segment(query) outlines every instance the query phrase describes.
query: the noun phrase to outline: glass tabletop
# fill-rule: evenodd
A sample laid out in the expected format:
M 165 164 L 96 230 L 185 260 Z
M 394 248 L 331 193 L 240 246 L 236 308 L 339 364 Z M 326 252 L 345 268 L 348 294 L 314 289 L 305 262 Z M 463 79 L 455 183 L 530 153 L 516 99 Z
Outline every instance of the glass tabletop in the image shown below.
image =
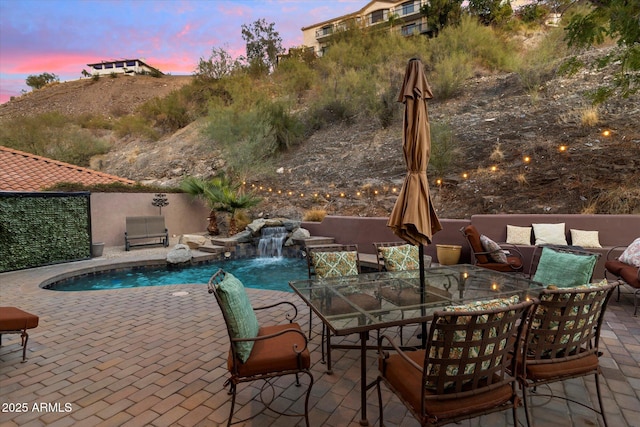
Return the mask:
M 470 265 L 461 264 L 457 265 L 433 267 L 424 270 L 424 289 L 421 288 L 419 270 L 392 272 L 366 273 L 350 276 L 293 281 L 288 284 L 337 336 L 428 320 L 434 311 L 449 305 L 458 305 L 476 301 L 520 295 L 521 300 L 537 297 L 543 285 L 516 274 L 502 273 Z

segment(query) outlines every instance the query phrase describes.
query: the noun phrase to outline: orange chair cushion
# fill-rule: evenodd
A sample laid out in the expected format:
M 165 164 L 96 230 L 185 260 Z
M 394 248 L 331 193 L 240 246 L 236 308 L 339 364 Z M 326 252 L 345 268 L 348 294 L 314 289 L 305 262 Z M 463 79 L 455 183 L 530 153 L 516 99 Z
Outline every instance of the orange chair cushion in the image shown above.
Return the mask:
M 268 339 L 255 341 L 254 345 L 248 360 L 244 363 L 237 362 L 238 374 L 242 377 L 261 374 L 305 368 L 309 368 L 311 363 L 310 353 L 307 347 L 301 354 L 301 366 L 298 365 L 298 358 L 297 354 L 294 350 L 294 346 L 297 346 L 298 351 L 302 350 L 305 346 L 304 334 L 294 333 L 285 333 L 276 337 Z M 300 324 L 294 323 L 289 324 L 285 324 L 261 327 L 258 333 L 258 337 L 272 334 L 289 329 L 294 329 L 301 332 Z M 228 360 L 228 369 L 233 372 L 233 363 L 231 351 L 230 350 Z
M 628 264 L 622 262 L 617 260 L 610 260 L 605 263 L 605 267 L 608 271 L 617 276 L 622 278 L 626 283 L 635 288 L 640 288 L 640 281 L 638 278 L 638 267 Z
M 531 362 L 527 363 L 526 370 L 527 379 L 539 381 L 556 378 L 570 377 L 570 376 L 589 373 L 598 369 L 598 357 L 594 353 L 582 358 L 566 361 L 556 361 L 552 363 L 531 364 Z
M 30 329 L 38 327 L 39 317 L 14 307 L 0 307 L 0 332 L 16 331 Z
M 507 384 L 490 391 L 473 396 L 461 398 L 431 400 L 425 399 L 425 409 L 428 417 L 436 417 L 440 419 L 447 419 L 500 406 L 510 400 L 514 395 L 513 387 Z M 422 373 L 397 354 L 392 354 L 385 360 L 381 362 L 380 368 L 384 370 L 383 376 L 406 402 L 410 405 L 416 413 L 420 413 L 420 402 L 422 387 Z M 425 350 L 404 352 L 408 357 L 421 367 L 424 365 Z M 425 388 L 425 397 L 434 396 L 433 392 Z

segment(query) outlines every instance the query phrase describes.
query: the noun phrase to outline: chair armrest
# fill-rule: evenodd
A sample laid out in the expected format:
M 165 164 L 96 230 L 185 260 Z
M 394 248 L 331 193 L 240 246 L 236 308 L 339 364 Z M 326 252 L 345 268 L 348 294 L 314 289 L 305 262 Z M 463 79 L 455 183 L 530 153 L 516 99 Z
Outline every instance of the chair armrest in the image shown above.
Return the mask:
M 502 250 L 507 250 L 509 251 L 509 255 L 513 255 L 518 257 L 523 260 L 523 256 L 522 253 L 518 250 L 516 245 L 508 243 L 498 243 Z
M 384 359 L 388 358 L 389 354 L 384 348 L 383 341 L 388 341 L 390 345 L 397 354 L 408 363 L 421 374 L 423 373 L 423 367 L 417 364 L 407 356 L 403 350 L 393 341 L 393 339 L 386 335 L 381 335 L 378 340 L 378 351 L 379 357 Z
M 609 249 L 606 255 L 606 257 L 607 261 L 617 259 L 618 257 L 613 255 L 615 251 L 619 251 L 620 249 L 624 249 L 628 247 L 627 245 L 617 245 L 619 246 L 615 246 Z
M 264 306 L 253 307 L 254 311 L 269 309 L 282 305 L 288 306 L 287 310 L 291 310 L 294 312 L 289 314 L 289 312 L 285 314 L 285 318 L 291 323 L 295 320 L 298 314 L 298 310 L 296 305 L 291 302 L 287 301 L 282 301 L 276 303 Z

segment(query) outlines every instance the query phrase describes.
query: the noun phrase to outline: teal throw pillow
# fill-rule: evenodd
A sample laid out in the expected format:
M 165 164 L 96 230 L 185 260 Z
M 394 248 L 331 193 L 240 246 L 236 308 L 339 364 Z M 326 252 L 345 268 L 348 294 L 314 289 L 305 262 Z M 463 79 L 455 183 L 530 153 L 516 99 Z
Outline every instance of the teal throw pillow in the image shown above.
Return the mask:
M 547 285 L 555 285 L 559 287 L 572 287 L 586 284 L 590 281 L 597 259 L 597 255 L 580 255 L 555 251 L 549 248 L 543 248 L 537 269 L 532 280 Z
M 253 338 L 257 337 L 259 329 L 259 324 L 244 287 L 240 280 L 231 274 L 227 272 L 218 286 L 218 290 L 221 302 L 222 308 L 226 314 L 231 334 L 233 338 Z M 235 343 L 236 352 L 243 363 L 247 361 L 254 345 L 253 341 Z

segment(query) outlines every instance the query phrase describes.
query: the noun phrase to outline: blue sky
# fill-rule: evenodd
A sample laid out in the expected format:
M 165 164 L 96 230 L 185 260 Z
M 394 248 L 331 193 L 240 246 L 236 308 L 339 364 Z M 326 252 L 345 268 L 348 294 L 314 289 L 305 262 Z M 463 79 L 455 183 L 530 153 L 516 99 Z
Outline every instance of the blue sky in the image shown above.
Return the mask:
M 139 58 L 167 73 L 175 75 L 189 75 L 193 73 L 200 58 L 209 56 L 213 47 L 223 48 L 234 56 L 245 55 L 245 47 L 241 35 L 241 24 L 249 25 L 259 19 L 274 23 L 285 48 L 302 45 L 302 27 L 359 10 L 369 2 L 365 0 L 330 0 L 320 1 L 272 0 L 264 1 L 242 0 L 231 1 L 217 0 L 0 0 L 0 103 L 7 102 L 11 96 L 19 96 L 22 90 L 31 91 L 24 81 L 29 76 L 46 72 L 56 74 L 62 82 L 78 79 L 88 63 L 127 58 Z

